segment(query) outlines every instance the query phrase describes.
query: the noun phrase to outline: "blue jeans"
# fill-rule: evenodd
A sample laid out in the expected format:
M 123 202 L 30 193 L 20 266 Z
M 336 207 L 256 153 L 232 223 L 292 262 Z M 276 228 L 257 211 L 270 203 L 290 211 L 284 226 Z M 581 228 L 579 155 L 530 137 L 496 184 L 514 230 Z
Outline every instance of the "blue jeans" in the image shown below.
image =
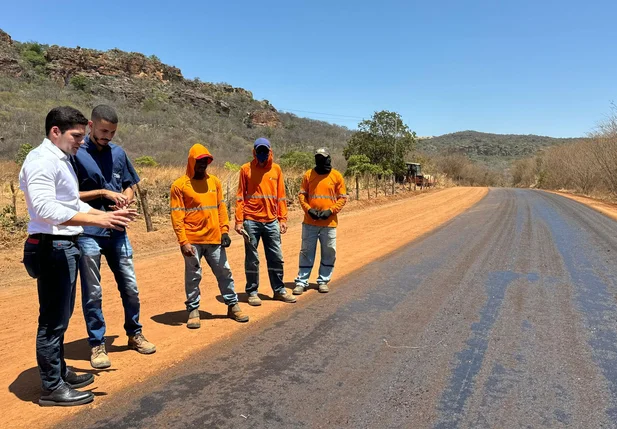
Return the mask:
M 299 272 L 294 284 L 308 287 L 308 281 L 314 264 L 317 244 L 319 239 L 321 251 L 321 259 L 317 281 L 318 284 L 326 284 L 330 281 L 333 271 L 336 258 L 336 228 L 328 227 L 320 227 L 312 225 L 302 224 L 302 243 L 299 258 Z
M 127 234 L 117 236 L 107 237 L 81 235 L 78 242 L 82 252 L 82 257 L 79 264 L 82 296 L 82 306 L 88 334 L 88 341 L 91 347 L 97 346 L 105 342 L 105 336 L 106 327 L 102 309 L 102 294 L 100 264 L 101 260 L 101 254 L 105 256 L 107 263 L 115 278 L 122 301 L 125 318 L 124 328 L 127 335 L 134 335 L 141 332 L 142 326 L 139 322 L 140 304 L 136 279 L 133 262 L 133 252 Z
M 187 299 L 185 302 L 188 313 L 199 308 L 200 300 L 200 290 L 199 285 L 202 278 L 201 258 L 204 257 L 211 269 L 217 280 L 219 289 L 226 305 L 233 305 L 239 302 L 234 289 L 234 283 L 229 263 L 228 262 L 225 248 L 217 244 L 192 244 L 196 255 L 190 257 L 184 256 L 185 264 L 185 288 Z
M 245 242 L 245 259 L 246 293 L 250 295 L 256 295 L 259 285 L 259 255 L 257 250 L 260 239 L 263 239 L 264 250 L 267 263 L 270 285 L 275 293 L 285 293 L 285 289 L 283 279 L 283 256 L 281 246 L 281 239 L 279 222 L 275 221 L 267 223 L 245 220 L 243 226 L 248 233 L 250 240 Z
M 43 391 L 53 391 L 64 383 L 63 379 L 67 374 L 67 369 L 64 357 L 64 335 L 74 308 L 78 265 L 80 256 L 80 250 L 73 242 L 65 240 L 56 240 L 39 244 L 40 272 L 37 282 L 39 305 L 39 314 L 36 344 L 36 353 Z

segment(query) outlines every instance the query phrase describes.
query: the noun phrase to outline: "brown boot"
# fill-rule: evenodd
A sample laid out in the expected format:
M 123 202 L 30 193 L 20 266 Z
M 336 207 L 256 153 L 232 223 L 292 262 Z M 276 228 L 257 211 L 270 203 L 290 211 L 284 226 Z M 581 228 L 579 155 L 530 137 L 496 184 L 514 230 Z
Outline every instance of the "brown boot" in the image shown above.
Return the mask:
M 196 309 L 190 312 L 188 318 L 187 324 L 187 328 L 192 329 L 197 329 L 201 327 L 199 311 L 200 310 Z
M 129 337 L 128 344 L 128 348 L 135 350 L 142 354 L 150 354 L 155 353 L 156 349 L 155 345 L 151 343 L 145 338 L 141 332 L 136 334 Z
M 93 368 L 99 369 L 110 368 L 111 364 L 110 360 L 107 354 L 105 345 L 104 343 L 97 346 L 91 348 L 91 356 L 90 361 Z
M 257 294 L 253 294 L 255 295 L 249 295 L 248 300 L 248 304 L 252 306 L 260 306 L 262 305 L 262 301 L 261 300 Z
M 228 317 L 238 322 L 248 322 L 249 320 L 249 316 L 242 312 L 241 308 L 240 307 L 238 303 L 228 306 L 228 314 L 227 312 Z
M 278 300 L 287 303 L 294 303 L 297 301 L 295 297 L 291 294 L 275 292 L 273 298 L 274 300 Z

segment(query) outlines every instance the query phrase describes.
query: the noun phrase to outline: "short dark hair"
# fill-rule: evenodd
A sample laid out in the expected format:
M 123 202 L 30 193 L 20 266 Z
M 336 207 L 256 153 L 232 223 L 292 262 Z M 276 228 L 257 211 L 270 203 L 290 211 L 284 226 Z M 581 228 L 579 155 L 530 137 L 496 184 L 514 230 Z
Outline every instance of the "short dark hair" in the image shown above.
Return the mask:
M 61 133 L 63 133 L 70 129 L 74 128 L 78 125 L 86 126 L 88 122 L 87 118 L 78 110 L 69 106 L 61 106 L 52 109 L 46 116 L 45 127 L 46 136 L 48 136 L 52 128 L 56 126 L 58 127 Z
M 118 117 L 116 112 L 114 108 L 108 105 L 101 104 L 95 107 L 92 111 L 91 116 L 91 120 L 94 121 L 100 120 L 104 120 L 113 124 L 118 124 Z

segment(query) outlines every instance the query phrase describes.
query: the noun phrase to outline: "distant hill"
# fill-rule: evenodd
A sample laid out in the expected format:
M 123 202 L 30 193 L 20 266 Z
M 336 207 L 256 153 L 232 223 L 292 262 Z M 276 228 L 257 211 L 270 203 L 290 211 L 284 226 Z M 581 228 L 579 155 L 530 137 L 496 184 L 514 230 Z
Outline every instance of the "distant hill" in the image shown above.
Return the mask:
M 492 164 L 533 155 L 543 148 L 550 146 L 572 143 L 582 138 L 556 138 L 534 135 L 495 134 L 472 131 L 462 131 L 435 137 L 423 139 L 419 142 L 419 149 L 429 154 L 446 153 L 459 153 L 467 155 L 471 158 L 488 164 Z
M 204 142 L 215 155 L 215 162 L 226 161 L 242 163 L 251 157 L 252 140 L 263 135 L 271 139 L 276 155 L 295 149 L 311 150 L 316 147 L 329 146 L 340 164 L 342 157 L 342 149 L 351 134 L 349 128 L 280 112 L 266 100 L 256 100 L 250 91 L 223 83 L 208 83 L 184 78 L 180 69 L 164 64 L 156 57 L 113 49 L 105 52 L 78 47 L 71 48 L 16 42 L 0 29 L 0 158 L 13 158 L 22 143 L 38 144 L 42 139 L 45 114 L 54 106 L 68 104 L 75 106 L 88 116 L 92 107 L 101 103 L 113 105 L 118 110 L 121 123 L 116 141 L 124 146 L 130 156 L 148 155 L 163 163 L 176 164 L 185 162 L 188 148 L 196 142 Z
M 148 155 L 165 164 L 180 164 L 185 162 L 188 147 L 197 142 L 205 143 L 214 154 L 216 162 L 242 163 L 251 157 L 252 141 L 261 135 L 270 138 L 277 156 L 292 150 L 309 151 L 322 146 L 330 147 L 336 168 L 345 168 L 342 151 L 353 131 L 344 127 L 280 112 L 266 100 L 255 100 L 251 91 L 224 83 L 211 83 L 185 79 L 180 69 L 163 63 L 156 57 L 113 49 L 105 52 L 78 47 L 70 48 L 15 41 L 0 29 L 0 159 L 12 159 L 22 143 L 38 144 L 42 140 L 44 117 L 52 107 L 67 104 L 77 107 L 87 116 L 93 106 L 102 103 L 113 105 L 118 110 L 121 122 L 116 142 L 122 144 L 131 157 Z M 420 138 L 417 149 L 428 154 L 449 153 L 463 153 L 488 165 L 499 168 L 513 159 L 531 155 L 543 147 L 571 142 L 576 139 L 560 139 L 530 135 L 503 135 L 464 131 L 437 137 Z

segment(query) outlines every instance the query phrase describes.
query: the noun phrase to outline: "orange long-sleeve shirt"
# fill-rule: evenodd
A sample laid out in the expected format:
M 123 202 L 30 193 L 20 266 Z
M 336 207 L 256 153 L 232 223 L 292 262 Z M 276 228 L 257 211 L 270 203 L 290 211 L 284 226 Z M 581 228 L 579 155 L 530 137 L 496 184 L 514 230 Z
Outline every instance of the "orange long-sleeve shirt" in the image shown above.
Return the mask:
M 326 227 L 336 227 L 338 223 L 337 213 L 341 211 L 346 202 L 348 197 L 343 176 L 336 170 L 332 169 L 330 173 L 321 175 L 311 169 L 306 172 L 303 177 L 299 198 L 300 203 L 305 213 L 303 223 L 311 225 Z M 312 208 L 320 211 L 329 209 L 333 213 L 328 219 L 322 220 L 315 220 L 308 215 L 308 210 Z
M 218 178 L 207 173 L 203 179 L 193 179 L 196 159 L 201 156 L 211 156 L 208 150 L 199 143 L 190 148 L 186 174 L 172 183 L 170 195 L 171 219 L 173 228 L 180 245 L 189 244 L 220 244 L 222 234 L 229 232 L 229 219 L 227 209 L 223 199 L 222 187 Z
M 276 220 L 287 222 L 287 205 L 283 173 L 279 165 L 273 162 L 271 151 L 268 160 L 263 167 L 259 166 L 256 159 L 242 166 L 240 172 L 235 215 L 236 223 L 241 223 L 245 220 L 250 220 L 267 223 Z

